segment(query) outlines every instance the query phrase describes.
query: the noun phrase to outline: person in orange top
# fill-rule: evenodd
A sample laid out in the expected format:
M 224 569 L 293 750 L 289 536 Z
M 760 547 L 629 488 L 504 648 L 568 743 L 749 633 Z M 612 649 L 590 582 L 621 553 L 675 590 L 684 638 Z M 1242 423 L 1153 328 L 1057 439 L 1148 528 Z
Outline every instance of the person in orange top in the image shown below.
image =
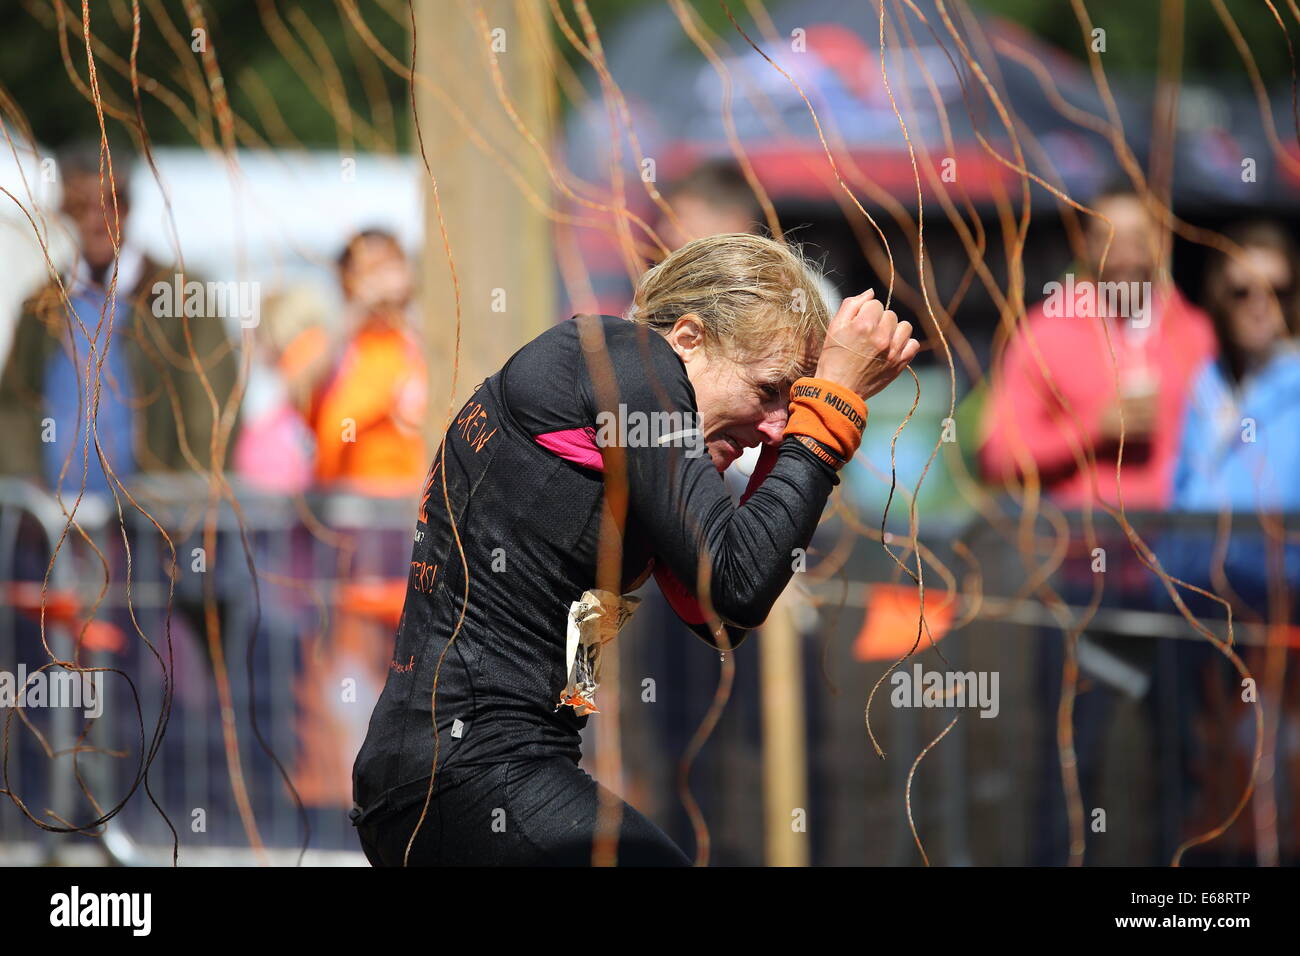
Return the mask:
M 315 479 L 320 486 L 374 496 L 417 497 L 431 460 L 421 433 L 426 404 L 426 366 L 411 320 L 412 272 L 408 259 L 393 234 L 372 228 L 352 236 L 338 259 L 339 277 L 346 305 L 342 348 L 323 385 L 311 395 L 309 416 L 316 439 Z M 300 676 L 298 687 L 300 750 L 295 775 L 304 804 L 317 807 L 351 806 L 351 784 L 346 764 L 365 736 L 369 708 L 378 697 L 387 671 L 390 646 L 381 637 L 400 618 L 405 596 L 406 553 L 386 546 L 392 540 L 363 521 L 360 526 L 340 529 L 360 552 L 380 555 L 378 563 L 356 562 L 340 591 L 340 607 Z M 358 705 L 338 705 L 337 683 L 339 673 L 358 679 Z M 289 350 L 288 363 L 311 360 L 316 344 L 309 341 Z
M 317 444 L 316 479 L 321 484 L 347 487 L 367 494 L 400 495 L 418 491 L 427 467 L 427 452 L 420 430 L 426 407 L 426 367 L 418 341 L 411 328 L 412 276 L 409 261 L 393 234 L 371 228 L 352 237 L 339 258 L 340 280 L 347 305 L 346 323 L 352 330 L 335 370 L 315 402 L 313 421 Z

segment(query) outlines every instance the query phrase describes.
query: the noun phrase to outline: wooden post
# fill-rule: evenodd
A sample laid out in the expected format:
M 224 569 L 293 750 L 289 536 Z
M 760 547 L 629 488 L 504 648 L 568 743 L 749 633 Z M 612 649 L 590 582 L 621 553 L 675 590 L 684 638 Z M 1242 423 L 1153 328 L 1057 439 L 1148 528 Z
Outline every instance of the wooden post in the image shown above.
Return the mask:
M 547 64 L 550 38 L 544 0 L 479 0 L 486 17 L 488 36 L 470 9 L 438 0 L 416 0 L 417 71 L 431 82 L 416 81 L 416 102 L 425 153 L 438 185 L 438 194 L 461 292 L 461 340 L 456 395 L 451 393 L 456 331 L 456 313 L 452 278 L 434 200 L 432 182 L 420 166 L 425 180 L 425 236 L 421 262 L 421 306 L 430 394 L 427 434 L 435 447 L 441 436 L 449 400 L 457 408 L 483 379 L 496 371 L 515 350 L 554 322 L 555 297 L 551 226 L 546 216 L 530 203 L 496 158 L 476 145 L 448 103 L 449 99 L 480 136 L 521 171 L 521 177 L 544 202 L 550 203 L 550 180 L 544 163 L 512 121 L 497 92 L 488 53 L 494 49 L 509 103 L 532 135 L 549 149 L 556 99 Z M 413 150 L 419 158 L 419 144 L 412 129 Z
M 809 862 L 809 834 L 804 830 L 795 830 L 797 810 L 804 825 L 808 825 L 806 731 L 804 708 L 804 675 L 800 636 L 795 623 L 795 602 L 800 598 L 791 590 L 787 590 L 777 603 L 756 638 L 759 643 L 763 741 L 762 753 L 766 860 L 768 866 L 807 866 Z

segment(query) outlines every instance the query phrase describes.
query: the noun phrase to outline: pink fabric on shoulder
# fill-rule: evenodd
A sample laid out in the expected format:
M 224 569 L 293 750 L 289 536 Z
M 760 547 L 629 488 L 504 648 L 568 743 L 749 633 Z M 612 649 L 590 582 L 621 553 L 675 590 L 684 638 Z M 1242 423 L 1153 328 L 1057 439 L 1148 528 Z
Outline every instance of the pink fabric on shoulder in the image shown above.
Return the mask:
M 603 472 L 603 458 L 595 440 L 595 429 L 589 426 L 556 431 L 536 436 L 536 442 L 555 454 L 564 459 L 590 469 Z

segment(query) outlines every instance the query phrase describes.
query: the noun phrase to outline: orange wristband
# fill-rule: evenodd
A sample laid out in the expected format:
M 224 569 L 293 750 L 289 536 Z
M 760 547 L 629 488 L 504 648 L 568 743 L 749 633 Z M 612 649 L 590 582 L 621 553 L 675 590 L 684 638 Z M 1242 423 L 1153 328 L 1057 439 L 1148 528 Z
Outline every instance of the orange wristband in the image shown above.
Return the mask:
M 840 460 L 841 465 L 853 457 L 860 444 L 867 417 L 866 405 L 862 398 L 851 390 L 826 380 L 807 377 L 795 381 L 791 393 L 790 415 L 784 434 L 810 438 Z

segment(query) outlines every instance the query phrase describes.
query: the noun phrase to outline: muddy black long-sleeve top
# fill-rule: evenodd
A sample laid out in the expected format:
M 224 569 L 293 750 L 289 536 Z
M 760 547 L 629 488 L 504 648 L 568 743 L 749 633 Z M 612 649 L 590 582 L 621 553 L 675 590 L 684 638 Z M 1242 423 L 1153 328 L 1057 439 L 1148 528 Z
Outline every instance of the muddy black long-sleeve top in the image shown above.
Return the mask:
M 596 585 L 597 547 L 606 500 L 600 443 L 615 435 L 626 456 L 627 514 L 622 533 L 621 590 L 637 588 L 655 562 L 665 562 L 680 581 L 694 587 L 701 561 L 709 562 L 711 604 L 735 644 L 764 619 L 793 574 L 795 548 L 807 548 L 838 476 L 803 445 L 787 437 L 771 472 L 738 508 L 699 439 L 645 440 L 698 426 L 696 398 L 684 364 L 664 338 L 646 327 L 617 317 L 584 315 L 556 325 L 525 345 L 479 387 L 454 418 L 432 463 L 416 522 L 407 591 L 387 680 L 354 767 L 354 800 L 366 816 L 395 811 L 424 798 L 435 755 L 431 697 L 440 655 L 436 700 L 439 780 L 445 769 L 536 756 L 579 756 L 580 730 L 589 718 L 557 705 L 566 682 L 566 622 L 571 604 Z M 603 333 L 604 351 L 584 352 L 596 331 Z M 659 422 L 663 427 L 638 434 L 637 422 Z M 609 430 L 620 418 L 630 428 Z

